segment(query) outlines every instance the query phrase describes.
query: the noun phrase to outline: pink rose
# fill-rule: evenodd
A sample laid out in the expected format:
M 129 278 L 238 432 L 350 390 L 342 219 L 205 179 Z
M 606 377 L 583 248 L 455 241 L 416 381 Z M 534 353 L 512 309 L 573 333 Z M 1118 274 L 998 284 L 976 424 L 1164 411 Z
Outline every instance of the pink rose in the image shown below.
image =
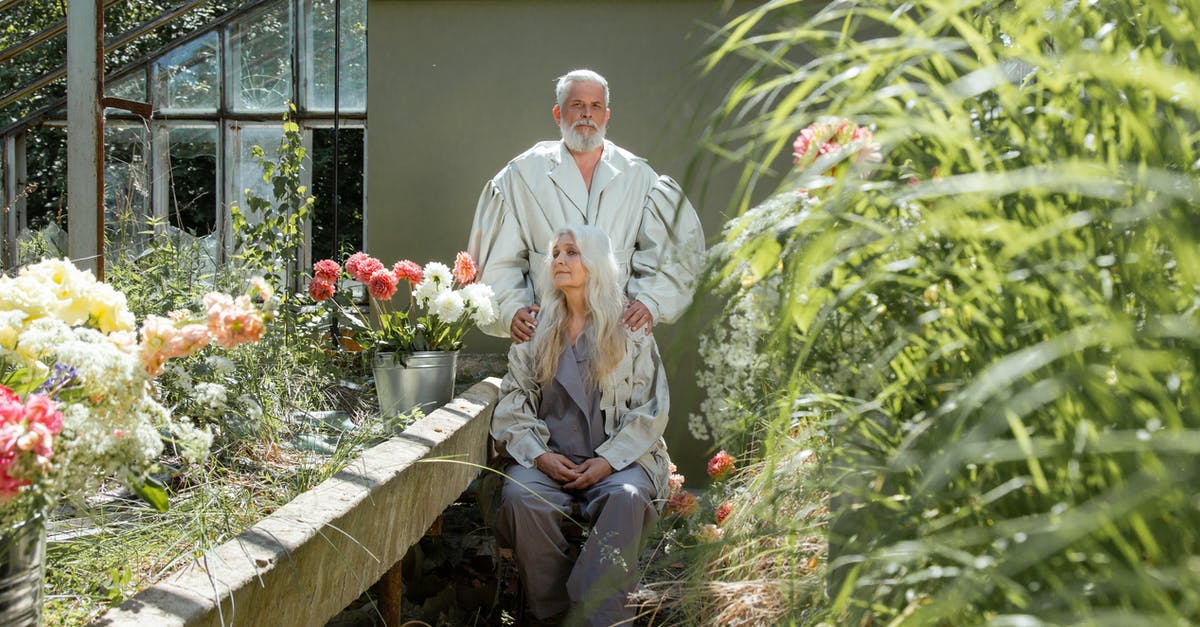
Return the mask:
M 477 266 L 469 253 L 464 251 L 457 254 L 453 270 L 453 274 L 455 278 L 461 286 L 466 286 L 474 281 L 477 273 Z
M 333 296 L 337 287 L 334 282 L 322 279 L 319 275 L 310 282 L 308 291 L 313 300 L 317 302 L 323 301 Z
M 423 270 L 421 266 L 410 260 L 400 260 L 393 266 L 393 270 L 398 280 L 407 280 L 413 285 L 419 284 L 423 280 L 424 276 Z
M 707 472 L 710 477 L 719 480 L 723 479 L 733 471 L 735 470 L 735 459 L 722 449 L 710 459 L 707 465 Z
M 391 299 L 396 292 L 398 280 L 395 273 L 387 270 L 386 268 L 381 267 L 370 276 L 366 282 L 370 296 L 375 299 L 381 301 L 386 301 Z
M 314 271 L 314 278 L 330 282 L 335 282 L 340 276 L 341 272 L 341 268 L 339 264 L 331 259 L 326 259 L 316 262 L 313 267 Z

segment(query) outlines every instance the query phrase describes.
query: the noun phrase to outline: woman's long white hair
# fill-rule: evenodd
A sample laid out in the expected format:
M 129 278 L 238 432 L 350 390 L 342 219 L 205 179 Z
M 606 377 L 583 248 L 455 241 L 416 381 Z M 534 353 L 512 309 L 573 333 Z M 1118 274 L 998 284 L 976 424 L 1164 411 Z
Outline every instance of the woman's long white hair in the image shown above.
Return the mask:
M 572 235 L 580 253 L 581 261 L 588 272 L 584 293 L 584 300 L 589 323 L 584 332 L 592 352 L 584 371 L 585 382 L 591 389 L 602 385 L 624 356 L 626 344 L 626 334 L 622 319 L 625 303 L 623 291 L 619 284 L 618 267 L 612 252 L 609 238 L 603 230 L 590 225 L 570 225 L 557 230 L 547 249 L 551 250 L 566 233 Z M 566 303 L 564 294 L 550 283 L 540 296 L 541 306 L 538 329 L 534 337 L 535 379 L 544 385 L 553 379 L 561 356 L 569 344 Z M 548 255 L 547 264 L 553 264 L 553 255 Z

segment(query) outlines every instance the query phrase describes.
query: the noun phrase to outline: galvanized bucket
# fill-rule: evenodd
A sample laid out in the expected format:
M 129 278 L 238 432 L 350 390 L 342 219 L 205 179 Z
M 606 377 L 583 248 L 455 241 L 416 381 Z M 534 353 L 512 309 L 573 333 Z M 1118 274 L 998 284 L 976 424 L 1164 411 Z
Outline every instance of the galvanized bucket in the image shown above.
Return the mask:
M 29 520 L 16 524 L 0 533 L 0 625 L 16 627 L 34 627 L 40 624 L 42 601 L 42 587 L 45 569 L 46 534 L 44 517 L 40 513 Z
M 403 356 L 393 353 L 375 353 L 372 362 L 381 415 L 387 417 L 393 417 L 410 411 L 414 408 L 420 408 L 423 413 L 428 414 L 452 399 L 456 368 L 457 351 L 418 351 Z M 402 356 L 405 365 L 400 365 Z

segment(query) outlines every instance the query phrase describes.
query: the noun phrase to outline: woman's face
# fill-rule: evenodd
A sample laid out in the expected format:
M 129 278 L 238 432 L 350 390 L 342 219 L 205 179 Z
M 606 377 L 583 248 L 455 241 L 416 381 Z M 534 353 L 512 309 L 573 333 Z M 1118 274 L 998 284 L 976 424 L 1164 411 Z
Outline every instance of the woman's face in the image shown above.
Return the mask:
M 581 289 L 586 285 L 589 270 L 584 266 L 578 247 L 572 234 L 568 233 L 559 237 L 551 251 L 551 271 L 553 284 L 558 290 Z

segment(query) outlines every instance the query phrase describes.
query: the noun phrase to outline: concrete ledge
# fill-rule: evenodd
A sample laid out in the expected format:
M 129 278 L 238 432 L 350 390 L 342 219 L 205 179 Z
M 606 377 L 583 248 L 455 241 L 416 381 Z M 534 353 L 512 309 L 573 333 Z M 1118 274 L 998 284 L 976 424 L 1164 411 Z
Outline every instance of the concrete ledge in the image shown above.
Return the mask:
M 488 378 L 390 440 L 365 451 L 338 474 L 300 496 L 237 537 L 207 553 L 191 567 L 142 592 L 101 617 L 94 625 L 174 627 L 223 626 L 322 626 L 385 574 L 418 541 L 441 512 L 460 495 L 479 471 L 476 466 L 460 463 L 418 461 L 439 458 L 485 465 L 489 424 L 499 391 L 499 379 Z

